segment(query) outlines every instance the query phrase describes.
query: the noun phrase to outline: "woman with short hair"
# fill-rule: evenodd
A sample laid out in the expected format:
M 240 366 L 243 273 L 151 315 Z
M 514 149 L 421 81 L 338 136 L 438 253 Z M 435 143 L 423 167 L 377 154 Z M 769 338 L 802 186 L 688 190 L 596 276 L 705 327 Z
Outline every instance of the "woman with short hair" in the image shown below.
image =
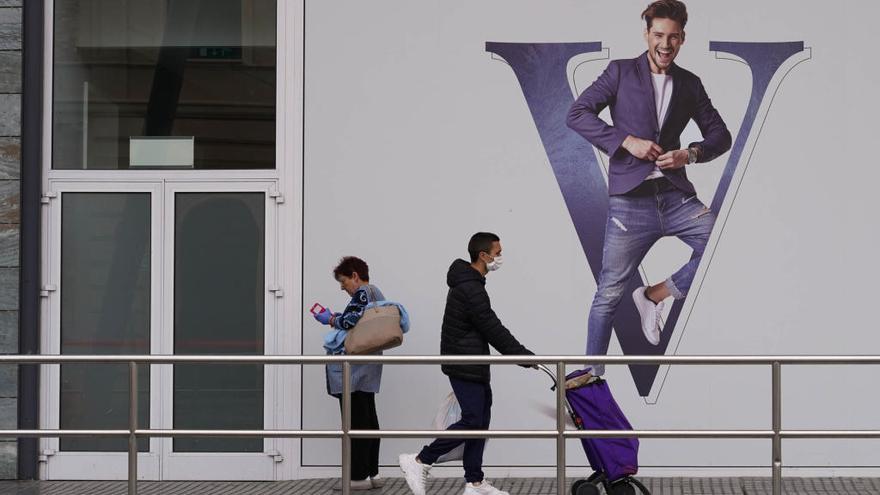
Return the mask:
M 341 287 L 351 298 L 342 313 L 334 313 L 328 307 L 313 316 L 317 321 L 336 330 L 347 332 L 354 328 L 364 313 L 366 307 L 369 303 L 386 300 L 384 296 L 377 287 L 369 283 L 369 267 L 362 259 L 352 256 L 348 256 L 341 259 L 332 274 Z M 382 370 L 382 364 L 351 364 L 351 428 L 359 430 L 379 430 L 375 402 L 375 394 L 379 392 Z M 351 443 L 351 486 L 353 490 L 366 490 L 382 487 L 385 482 L 378 477 L 378 466 L 380 438 L 352 438 Z M 326 366 L 327 389 L 329 394 L 337 398 L 342 406 L 342 363 L 331 363 Z M 338 355 L 345 354 L 343 339 L 325 339 L 325 349 L 328 355 Z

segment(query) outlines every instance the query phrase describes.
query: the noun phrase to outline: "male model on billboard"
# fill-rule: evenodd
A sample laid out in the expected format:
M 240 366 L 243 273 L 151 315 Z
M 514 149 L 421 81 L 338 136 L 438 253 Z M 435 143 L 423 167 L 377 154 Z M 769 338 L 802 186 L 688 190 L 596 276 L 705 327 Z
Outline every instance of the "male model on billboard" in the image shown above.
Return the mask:
M 643 35 L 649 49 L 638 58 L 612 61 L 598 79 L 580 95 L 567 115 L 567 125 L 609 156 L 609 203 L 600 276 L 588 319 L 587 355 L 607 354 L 615 312 L 627 283 L 653 244 L 663 236 L 675 236 L 693 248 L 694 254 L 688 263 L 662 282 L 635 290 L 632 295 L 641 317 L 642 330 L 650 344 L 660 343 L 660 321 L 664 300 L 671 296 L 677 299 L 685 298 L 713 227 L 716 216 L 697 199 L 694 186 L 687 178 L 685 166 L 710 161 L 727 151 L 731 145 L 731 135 L 696 75 L 673 63 L 685 40 L 686 6 L 678 0 L 658 0 L 649 5 L 641 15 L 647 26 Z M 691 118 L 695 121 L 704 139 L 681 148 L 680 135 Z M 610 106 L 611 125 L 599 118 L 599 112 Z M 604 375 L 604 365 L 593 365 L 592 375 Z

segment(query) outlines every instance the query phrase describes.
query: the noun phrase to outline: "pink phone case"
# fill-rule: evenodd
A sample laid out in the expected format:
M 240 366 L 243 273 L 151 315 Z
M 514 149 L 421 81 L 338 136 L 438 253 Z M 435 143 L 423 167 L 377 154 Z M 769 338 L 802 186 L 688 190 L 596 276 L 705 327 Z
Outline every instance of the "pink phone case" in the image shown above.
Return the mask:
M 313 303 L 315 304 L 311 307 L 310 312 L 315 315 L 316 315 L 321 312 L 325 309 L 323 306 L 318 303 Z

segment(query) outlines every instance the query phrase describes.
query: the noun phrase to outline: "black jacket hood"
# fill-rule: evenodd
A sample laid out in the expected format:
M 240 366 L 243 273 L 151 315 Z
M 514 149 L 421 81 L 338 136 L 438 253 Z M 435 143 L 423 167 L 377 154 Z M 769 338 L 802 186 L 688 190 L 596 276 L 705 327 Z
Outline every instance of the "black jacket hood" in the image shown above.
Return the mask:
M 450 288 L 453 288 L 463 283 L 477 281 L 485 285 L 485 277 L 470 265 L 471 264 L 462 259 L 456 259 L 450 266 L 447 275 L 447 283 Z

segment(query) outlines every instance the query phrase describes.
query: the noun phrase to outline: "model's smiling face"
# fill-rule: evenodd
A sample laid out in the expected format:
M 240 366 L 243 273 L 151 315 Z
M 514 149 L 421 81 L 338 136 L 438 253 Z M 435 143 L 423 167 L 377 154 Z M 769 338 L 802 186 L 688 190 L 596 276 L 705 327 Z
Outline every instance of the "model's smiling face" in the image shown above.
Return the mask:
M 644 34 L 648 47 L 648 53 L 651 64 L 652 72 L 659 73 L 664 73 L 668 70 L 678 53 L 685 40 L 685 34 L 679 22 L 670 19 L 662 18 L 654 18 L 652 22 L 650 29 L 647 29 Z

